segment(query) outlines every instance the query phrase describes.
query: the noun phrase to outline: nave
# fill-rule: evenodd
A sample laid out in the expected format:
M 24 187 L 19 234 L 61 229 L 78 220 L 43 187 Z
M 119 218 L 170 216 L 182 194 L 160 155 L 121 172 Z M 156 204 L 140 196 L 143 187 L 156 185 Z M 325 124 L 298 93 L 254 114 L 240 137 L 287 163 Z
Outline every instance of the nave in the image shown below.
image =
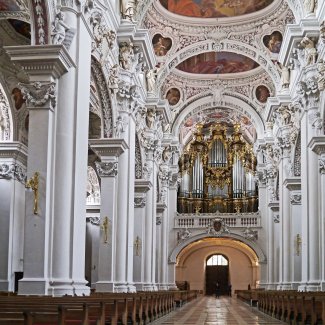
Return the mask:
M 282 322 L 258 311 L 256 307 L 252 307 L 236 298 L 226 296 L 222 296 L 217 299 L 213 296 L 203 296 L 177 309 L 166 316 L 150 324 L 157 325 L 238 325 L 258 325 L 263 324 L 267 325 L 278 324 L 286 324 Z

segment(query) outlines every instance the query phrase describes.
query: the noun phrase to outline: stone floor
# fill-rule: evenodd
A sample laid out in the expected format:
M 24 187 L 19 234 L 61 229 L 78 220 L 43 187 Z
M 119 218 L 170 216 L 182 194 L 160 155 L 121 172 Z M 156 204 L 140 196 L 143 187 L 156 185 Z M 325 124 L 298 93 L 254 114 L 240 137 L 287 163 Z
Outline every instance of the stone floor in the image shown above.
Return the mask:
M 177 309 L 168 315 L 150 324 L 159 325 L 228 325 L 257 325 L 262 324 L 266 325 L 279 324 L 284 324 L 284 323 L 276 319 L 270 317 L 258 311 L 256 307 L 251 307 L 236 298 L 234 298 L 223 296 L 217 299 L 211 296 L 203 296 Z

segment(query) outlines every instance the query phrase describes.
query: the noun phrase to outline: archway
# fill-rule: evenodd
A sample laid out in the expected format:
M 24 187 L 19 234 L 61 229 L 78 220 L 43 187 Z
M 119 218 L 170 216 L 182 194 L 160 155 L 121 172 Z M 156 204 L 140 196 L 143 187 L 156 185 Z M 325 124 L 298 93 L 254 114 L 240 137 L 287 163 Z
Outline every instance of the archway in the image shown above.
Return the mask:
M 260 272 L 259 259 L 256 253 L 253 249 L 243 242 L 233 238 L 207 237 L 189 243 L 181 250 L 177 256 L 176 265 L 176 283 L 182 283 L 186 282 L 188 287 L 193 290 L 198 290 L 205 294 L 212 294 L 206 289 L 207 260 L 213 255 L 220 255 L 225 256 L 228 261 L 229 269 L 228 283 L 225 283 L 225 291 L 229 282 L 231 282 L 233 290 L 240 289 L 247 289 L 248 285 L 255 289 L 258 286 L 260 278 Z

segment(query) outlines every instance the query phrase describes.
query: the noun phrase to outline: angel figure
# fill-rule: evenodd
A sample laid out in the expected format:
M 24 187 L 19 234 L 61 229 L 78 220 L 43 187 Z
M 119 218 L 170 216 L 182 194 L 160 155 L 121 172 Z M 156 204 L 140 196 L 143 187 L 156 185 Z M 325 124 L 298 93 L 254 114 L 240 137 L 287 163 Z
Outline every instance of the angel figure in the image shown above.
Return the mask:
M 134 22 L 134 18 L 136 11 L 137 0 L 121 0 L 121 12 L 122 18 L 127 20 L 131 22 Z

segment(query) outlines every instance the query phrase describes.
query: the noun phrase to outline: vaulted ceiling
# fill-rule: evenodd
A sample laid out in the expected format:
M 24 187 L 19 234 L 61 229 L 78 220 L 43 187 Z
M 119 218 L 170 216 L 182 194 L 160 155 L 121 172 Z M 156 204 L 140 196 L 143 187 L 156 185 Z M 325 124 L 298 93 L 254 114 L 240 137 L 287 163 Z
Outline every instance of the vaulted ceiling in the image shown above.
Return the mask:
M 247 138 L 252 142 L 263 134 L 265 119 L 264 113 L 268 97 L 273 96 L 277 90 L 281 89 L 280 78 L 280 64 L 278 60 L 286 24 L 294 22 L 293 15 L 285 0 L 160 0 L 152 3 L 143 18 L 143 27 L 149 29 L 158 64 L 158 81 L 162 97 L 168 100 L 173 113 L 173 122 L 172 129 L 175 136 L 179 136 L 184 145 L 190 141 L 197 122 L 203 122 L 208 126 L 212 123 L 221 122 L 230 126 L 239 121 Z

